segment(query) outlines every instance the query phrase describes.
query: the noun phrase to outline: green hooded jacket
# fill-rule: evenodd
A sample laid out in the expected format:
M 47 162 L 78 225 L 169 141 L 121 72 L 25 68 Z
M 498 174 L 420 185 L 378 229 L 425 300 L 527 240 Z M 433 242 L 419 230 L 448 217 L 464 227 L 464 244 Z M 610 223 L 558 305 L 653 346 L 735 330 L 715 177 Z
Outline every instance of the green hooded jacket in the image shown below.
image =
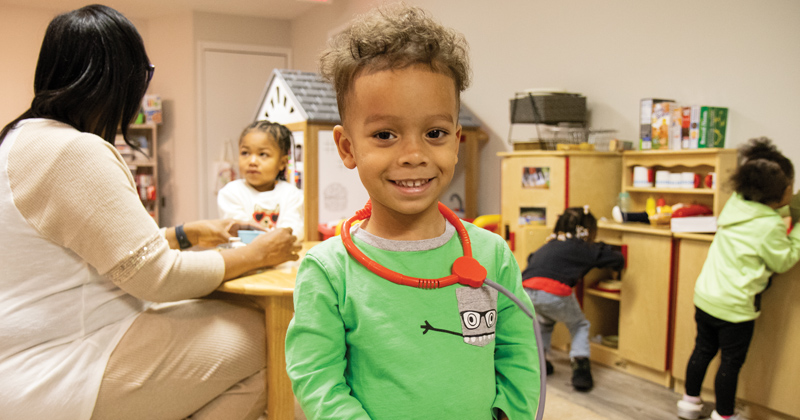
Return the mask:
M 761 314 L 757 296 L 767 288 L 770 276 L 775 272 L 780 273 L 789 270 L 800 258 L 800 230 L 796 224 L 789 235 L 780 214 L 769 206 L 756 202 L 743 199 L 738 193 L 734 193 L 725 205 L 717 221 L 718 229 L 695 287 L 694 303 L 701 310 L 719 319 L 736 323 L 754 320 Z

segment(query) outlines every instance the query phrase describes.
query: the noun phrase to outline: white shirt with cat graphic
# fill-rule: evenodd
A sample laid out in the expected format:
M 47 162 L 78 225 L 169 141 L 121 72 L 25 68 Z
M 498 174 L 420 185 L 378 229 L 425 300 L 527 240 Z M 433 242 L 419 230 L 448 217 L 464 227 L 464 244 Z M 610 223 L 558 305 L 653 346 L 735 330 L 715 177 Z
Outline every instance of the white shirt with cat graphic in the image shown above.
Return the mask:
M 277 181 L 273 190 L 262 192 L 257 191 L 242 179 L 238 179 L 228 183 L 219 191 L 217 199 L 220 218 L 231 218 L 242 221 L 258 223 L 267 230 L 279 227 L 290 227 L 294 235 L 300 240 L 304 238 L 303 192 L 290 183 L 281 180 Z

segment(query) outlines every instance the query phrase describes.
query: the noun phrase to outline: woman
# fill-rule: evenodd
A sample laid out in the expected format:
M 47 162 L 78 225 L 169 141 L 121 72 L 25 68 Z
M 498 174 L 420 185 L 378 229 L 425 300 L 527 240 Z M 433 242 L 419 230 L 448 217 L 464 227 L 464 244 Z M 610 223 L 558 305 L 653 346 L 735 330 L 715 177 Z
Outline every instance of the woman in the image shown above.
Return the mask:
M 174 248 L 216 243 L 238 228 L 224 221 L 200 221 L 160 231 L 139 201 L 130 172 L 113 145 L 118 126 L 125 137 L 153 73 L 140 35 L 126 18 L 109 7 L 94 5 L 57 16 L 46 31 L 36 70 L 32 106 L 0 132 L 0 370 L 0 400 L 8 419 L 178 419 L 187 417 L 209 419 L 256 419 L 265 411 L 263 314 L 253 307 L 221 301 L 188 299 L 206 296 L 224 281 L 254 269 L 298 258 L 295 240 L 288 229 L 266 233 L 244 248 L 183 253 Z

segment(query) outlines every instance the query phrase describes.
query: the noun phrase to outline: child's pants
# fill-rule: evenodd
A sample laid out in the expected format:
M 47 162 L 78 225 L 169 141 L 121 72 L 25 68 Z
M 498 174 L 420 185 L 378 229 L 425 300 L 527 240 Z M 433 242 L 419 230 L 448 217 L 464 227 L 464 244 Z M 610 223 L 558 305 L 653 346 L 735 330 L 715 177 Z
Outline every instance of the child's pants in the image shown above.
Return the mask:
M 531 299 L 534 306 L 538 321 L 540 324 L 544 349 L 549 352 L 552 333 L 556 322 L 563 322 L 570 332 L 572 341 L 570 351 L 570 357 L 590 357 L 589 334 L 590 322 L 586 319 L 574 294 L 567 296 L 558 296 L 544 291 L 526 288 L 525 290 Z
M 718 319 L 697 308 L 695 318 L 697 326 L 697 334 L 695 347 L 688 363 L 686 377 L 686 394 L 690 396 L 699 396 L 701 391 L 702 383 L 709 364 L 717 352 L 721 348 L 721 362 L 715 380 L 716 411 L 721 415 L 726 416 L 734 414 L 736 392 L 739 372 L 744 362 L 754 330 L 754 320 L 740 323 L 733 323 Z
M 107 366 L 91 420 L 124 420 L 145 419 L 149 420 L 202 419 L 238 420 L 255 419 L 264 413 L 266 402 L 265 379 L 265 314 L 254 306 L 217 300 L 203 299 L 179 302 L 148 310 L 138 316 L 113 352 Z

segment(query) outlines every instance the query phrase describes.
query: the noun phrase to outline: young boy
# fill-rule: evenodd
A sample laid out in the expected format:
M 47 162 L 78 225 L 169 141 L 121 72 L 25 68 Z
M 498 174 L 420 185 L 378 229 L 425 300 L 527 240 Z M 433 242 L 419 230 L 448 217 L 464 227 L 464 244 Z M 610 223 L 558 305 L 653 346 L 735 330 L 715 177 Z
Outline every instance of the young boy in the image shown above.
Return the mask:
M 287 370 L 295 393 L 308 419 L 371 419 L 532 419 L 537 413 L 540 391 L 539 363 L 532 320 L 510 299 L 484 284 L 481 288 L 456 285 L 426 290 L 405 286 L 375 275 L 349 255 L 339 236 L 309 250 L 298 272 L 294 296 L 295 314 L 286 337 Z M 460 92 L 467 87 L 469 74 L 464 37 L 432 21 L 422 10 L 400 5 L 362 15 L 334 40 L 321 59 L 322 74 L 334 83 L 343 124 L 334 128 L 334 138 L 345 166 L 356 169 L 371 198 L 371 216 L 351 232 L 355 246 L 373 261 L 403 275 L 421 278 L 440 278 L 450 275 L 453 261 L 464 254 L 460 238 L 438 209 L 438 199 L 453 176 L 461 130 L 458 120 Z M 520 270 L 501 236 L 465 223 L 476 258 L 488 272 L 486 277 L 508 289 L 529 308 L 533 308 L 521 285 Z

